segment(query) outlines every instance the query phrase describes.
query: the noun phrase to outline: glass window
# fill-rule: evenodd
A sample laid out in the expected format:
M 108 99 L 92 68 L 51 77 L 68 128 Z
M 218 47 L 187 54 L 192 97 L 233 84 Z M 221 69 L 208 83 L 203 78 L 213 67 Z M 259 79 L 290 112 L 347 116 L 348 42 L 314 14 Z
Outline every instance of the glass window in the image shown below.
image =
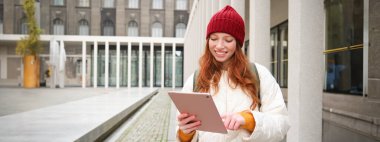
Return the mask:
M 176 33 L 175 37 L 184 37 L 186 30 L 186 25 L 183 23 L 178 23 L 176 26 Z
M 130 21 L 128 24 L 128 32 L 127 30 L 128 36 L 138 36 L 138 25 L 136 21 Z
M 187 10 L 187 0 L 176 0 L 176 9 L 179 10 Z
M 278 81 L 278 71 L 277 73 L 278 69 L 277 69 L 278 67 L 278 63 L 277 65 L 278 61 L 277 62 L 278 58 L 278 54 L 277 56 L 278 50 L 278 27 L 275 27 L 271 29 L 270 41 L 271 49 L 271 71 L 275 79 Z
M 154 22 L 156 23 L 153 23 L 152 28 L 152 37 L 162 37 L 163 35 L 162 24 L 158 22 Z
M 83 19 L 79 21 L 79 35 L 89 35 L 89 24 L 87 20 Z
M 129 0 L 128 3 L 128 7 L 131 8 L 139 8 L 138 4 L 139 6 L 139 0 Z
M 79 0 L 79 5 L 78 3 L 79 7 L 89 7 L 90 5 L 90 4 L 89 0 Z
M 108 36 L 113 36 L 114 34 L 114 25 L 112 21 L 110 20 L 106 20 L 105 22 L 104 20 L 103 31 L 103 35 Z
M 152 6 L 153 9 L 163 9 L 163 1 L 161 0 L 152 0 L 153 5 Z
M 280 86 L 285 88 L 287 87 L 288 73 L 288 22 L 286 22 L 272 28 L 271 31 L 270 41 L 271 49 L 271 71 L 273 75 L 276 79 Z
M 22 18 L 20 21 L 21 23 L 20 28 L 21 26 L 20 30 L 20 34 L 28 34 L 28 27 L 26 18 Z
M 363 0 L 346 0 L 342 1 L 330 0 L 325 0 L 326 18 L 326 48 L 325 52 L 326 58 L 325 66 L 326 65 L 324 90 L 328 92 L 355 94 L 361 95 L 363 90 L 363 13 Z
M 114 8 L 114 0 L 106 0 L 102 1 L 105 2 L 103 4 L 104 8 Z
M 53 5 L 61 6 L 64 5 L 64 0 L 53 0 Z
M 53 23 L 53 34 L 56 35 L 64 35 L 64 24 L 63 20 L 62 20 L 58 18 L 54 20 Z

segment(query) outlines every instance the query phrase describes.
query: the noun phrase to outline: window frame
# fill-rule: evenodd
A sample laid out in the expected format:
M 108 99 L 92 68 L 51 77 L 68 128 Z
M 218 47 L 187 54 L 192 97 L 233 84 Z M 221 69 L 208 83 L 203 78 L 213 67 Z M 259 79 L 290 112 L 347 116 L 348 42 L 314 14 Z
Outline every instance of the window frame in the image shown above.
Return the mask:
M 103 0 L 102 7 L 105 8 L 115 8 L 115 2 L 117 1 L 113 0 Z M 112 5 L 108 6 L 109 3 L 111 3 L 111 2 L 107 3 L 105 3 L 109 1 L 113 1 L 112 2 Z
M 107 19 L 103 21 L 102 30 L 102 35 L 105 36 L 115 36 L 115 24 L 112 20 L 108 19 Z M 106 34 L 106 31 L 109 31 L 108 30 L 109 29 L 105 30 L 107 29 L 105 28 L 112 28 L 112 30 L 109 30 L 112 31 L 112 34 Z M 108 26 L 110 27 L 107 27 Z
M 90 35 L 90 25 L 88 21 L 89 20 L 83 19 L 82 19 L 78 21 L 78 35 Z M 83 26 L 87 26 L 87 34 L 81 34 L 81 33 Z
M 24 17 L 20 19 L 20 32 L 18 33 L 23 34 L 28 34 L 28 30 L 27 19 L 28 18 Z M 24 30 L 25 28 L 25 32 Z
M 52 3 L 53 6 L 64 6 L 65 4 L 65 0 L 53 0 Z
M 152 5 L 152 9 L 163 9 L 164 5 L 164 0 L 153 0 L 151 1 L 152 3 L 151 7 Z
M 188 1 L 186 0 L 176 0 L 176 2 L 175 9 L 178 10 L 187 10 L 188 8 L 187 4 L 188 6 Z M 180 3 L 178 2 L 181 1 Z M 184 5 L 183 7 L 181 6 Z M 181 4 L 183 5 L 180 5 Z
M 139 9 L 140 7 L 140 0 L 128 0 L 128 6 L 126 6 L 130 9 Z M 131 6 L 131 1 L 134 1 L 135 4 L 137 2 L 136 6 L 134 5 Z M 133 6 L 135 7 L 132 7 Z
M 128 21 L 127 28 L 127 36 L 131 36 L 135 37 L 139 36 L 139 24 L 136 22 L 138 21 L 132 20 L 129 22 Z M 137 30 L 135 32 L 138 34 L 134 35 L 130 35 L 131 31 L 132 33 L 133 31 L 130 30 Z M 136 26 L 136 27 L 133 26 L 134 23 Z M 131 29 L 131 28 L 132 25 L 132 28 L 136 28 L 135 29 Z
M 287 20 L 277 25 L 272 27 L 270 33 L 270 47 L 273 53 L 271 53 L 271 63 L 270 61 L 271 67 L 271 72 L 281 88 L 287 88 L 288 86 L 288 57 L 289 39 L 288 41 L 289 36 L 284 33 L 290 34 L 288 32 L 288 20 Z M 283 31 L 287 31 L 285 33 L 281 32 Z M 284 45 L 285 40 L 286 41 L 286 45 Z M 286 50 L 286 54 L 288 55 L 285 55 L 285 48 Z M 287 38 L 284 37 L 286 36 Z M 286 56 L 287 58 L 284 57 Z
M 343 3 L 340 3 L 339 7 L 341 7 L 341 13 L 333 13 L 334 11 L 328 11 L 333 9 L 335 3 L 330 3 L 330 1 L 326 0 L 325 5 L 326 22 L 325 29 L 326 35 L 325 39 L 326 41 L 325 50 L 323 51 L 325 62 L 324 82 L 324 86 L 323 91 L 330 93 L 335 93 L 351 95 L 365 95 L 366 91 L 365 92 L 366 84 L 363 82 L 365 81 L 364 74 L 364 37 L 361 37 L 364 33 L 364 21 L 359 19 L 365 17 L 364 6 L 364 2 L 362 1 L 363 7 L 354 7 L 357 6 L 354 2 L 360 2 L 360 0 L 356 1 L 355 0 L 349 1 L 338 1 Z M 354 74 L 360 72 L 361 82 L 357 80 L 358 75 Z M 358 69 L 360 66 L 353 66 L 357 63 L 361 63 L 361 67 L 363 69 Z M 349 64 L 347 70 L 342 69 L 347 63 Z M 344 31 L 344 33 L 340 35 L 336 30 Z M 354 15 L 354 13 L 359 11 L 363 12 L 358 15 Z M 342 26 L 334 27 L 335 25 L 339 25 L 339 22 L 343 23 Z M 342 82 L 346 83 L 348 81 L 349 85 L 342 85 Z M 334 40 L 330 40 L 332 39 L 331 35 L 335 36 Z M 344 7 L 352 5 L 354 3 L 353 7 Z M 355 23 L 359 21 L 363 22 L 363 23 Z M 356 30 L 361 30 L 361 32 L 357 32 Z M 339 79 L 348 79 L 344 81 Z M 341 16 L 337 18 L 335 15 Z M 362 58 L 358 58 L 361 54 Z M 354 8 L 363 8 L 361 9 L 356 9 Z M 357 91 L 361 89 L 361 92 Z M 356 41 L 359 39 L 360 41 Z M 359 60 L 363 60 L 362 62 Z
M 91 0 L 78 0 L 78 7 L 90 7 L 91 3 Z M 88 5 L 83 5 L 83 4 L 87 4 Z
M 53 21 L 53 32 L 52 30 L 53 34 L 51 35 L 65 35 L 65 22 L 60 18 L 55 18 Z M 62 31 L 58 31 L 60 30 L 61 27 L 62 29 Z M 60 22 L 62 23 L 57 23 Z M 61 32 L 63 33 L 60 33 Z
M 176 24 L 175 27 L 175 37 L 182 38 L 183 38 L 186 32 L 187 25 L 185 23 L 181 22 L 180 22 Z M 178 26 L 182 26 L 180 25 L 184 25 L 184 28 L 185 29 L 178 29 Z M 179 30 L 182 36 L 180 36 L 178 32 L 179 32 Z M 179 27 L 182 28 L 183 28 L 183 27 Z
M 162 23 L 158 21 L 157 21 L 153 23 L 152 22 L 151 31 L 151 37 L 163 37 L 164 36 L 163 32 L 164 32 Z M 156 36 L 155 32 L 156 33 L 159 33 L 160 31 L 161 35 L 160 36 Z M 160 24 L 159 27 L 160 25 L 160 29 L 157 27 L 154 26 L 158 24 Z

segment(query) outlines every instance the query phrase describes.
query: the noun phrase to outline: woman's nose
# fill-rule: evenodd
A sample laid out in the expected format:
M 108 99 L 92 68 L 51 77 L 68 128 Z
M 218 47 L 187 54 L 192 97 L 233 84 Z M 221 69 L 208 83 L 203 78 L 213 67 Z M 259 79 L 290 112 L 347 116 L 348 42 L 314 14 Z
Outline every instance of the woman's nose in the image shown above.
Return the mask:
M 217 48 L 219 49 L 220 47 L 220 49 L 225 47 L 224 46 L 223 40 L 218 40 L 216 47 Z

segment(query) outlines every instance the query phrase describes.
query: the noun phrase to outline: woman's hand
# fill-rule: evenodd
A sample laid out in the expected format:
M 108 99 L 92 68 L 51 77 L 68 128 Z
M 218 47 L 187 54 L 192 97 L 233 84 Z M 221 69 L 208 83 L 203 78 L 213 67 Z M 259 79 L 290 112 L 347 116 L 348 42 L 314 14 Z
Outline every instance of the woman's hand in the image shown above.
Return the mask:
M 230 114 L 225 114 L 221 116 L 221 117 L 224 122 L 225 129 L 226 128 L 230 130 L 235 130 L 239 129 L 239 127 L 245 124 L 245 120 L 243 116 L 242 116 L 238 113 L 234 113 Z
M 195 115 L 190 115 L 186 113 L 181 113 L 183 114 L 179 114 L 177 117 L 179 123 L 178 126 L 179 124 L 179 129 L 182 130 L 183 133 L 188 134 L 195 130 L 197 130 L 201 124 L 201 122 L 197 120 L 196 119 Z

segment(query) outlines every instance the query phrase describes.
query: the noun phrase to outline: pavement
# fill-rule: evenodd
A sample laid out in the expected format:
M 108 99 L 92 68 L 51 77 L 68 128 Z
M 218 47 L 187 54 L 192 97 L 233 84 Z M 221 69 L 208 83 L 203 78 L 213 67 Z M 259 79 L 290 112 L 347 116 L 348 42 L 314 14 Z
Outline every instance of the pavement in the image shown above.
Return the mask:
M 158 90 L 154 88 L 108 89 L 101 88 L 97 89 L 90 88 L 86 89 L 78 88 L 54 89 L 33 89 L 11 88 L 0 88 L 0 111 L 2 115 L 0 118 L 0 141 L 5 141 L 9 142 L 16 141 L 95 141 L 104 136 L 131 114 L 154 95 Z M 166 126 L 167 122 L 156 125 L 159 126 Z M 166 107 L 169 105 L 165 104 L 159 104 Z M 164 117 L 168 112 L 161 115 Z
M 98 96 L 117 91 L 117 89 L 113 88 L 106 89 L 104 88 L 82 88 L 76 87 L 78 88 L 59 88 L 55 89 L 51 88 L 26 89 L 22 88 L 0 88 L 0 117 L 6 115 L 18 113 L 37 109 L 46 107 L 65 103 L 69 102 L 83 99 Z
M 173 119 L 171 119 L 171 112 L 172 102 L 166 92 L 171 89 L 161 89 L 157 95 L 153 98 L 151 100 L 147 105 L 142 108 L 140 112 L 136 113 L 133 120 L 130 121 L 128 126 L 123 129 L 120 134 L 113 139 L 107 141 L 126 142 L 166 142 L 173 138 L 168 137 L 169 133 L 174 131 L 169 130 L 175 130 L 175 127 L 170 127 L 170 124 Z

